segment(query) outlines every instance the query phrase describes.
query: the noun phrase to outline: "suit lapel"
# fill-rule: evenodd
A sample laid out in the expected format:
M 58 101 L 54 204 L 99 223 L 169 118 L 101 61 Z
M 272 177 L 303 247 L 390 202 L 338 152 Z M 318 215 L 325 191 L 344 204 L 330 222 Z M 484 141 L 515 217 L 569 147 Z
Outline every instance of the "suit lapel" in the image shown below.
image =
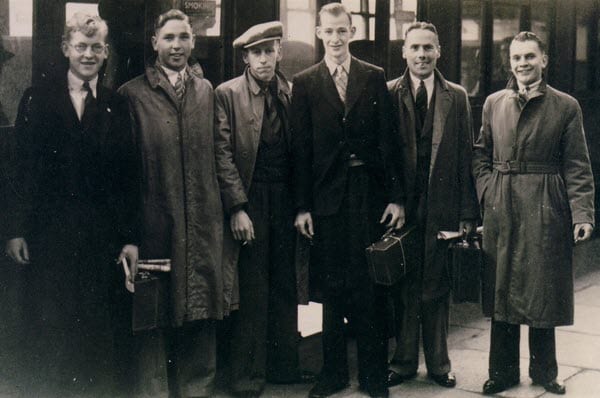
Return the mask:
M 321 82 L 320 88 L 321 87 L 323 88 L 322 92 L 326 100 L 340 113 L 344 113 L 344 105 L 339 97 L 339 95 L 332 77 L 326 64 L 324 60 L 322 60 L 318 70 Z
M 69 91 L 68 83 L 66 74 L 65 74 L 63 83 L 57 88 L 58 100 L 54 102 L 55 112 L 60 115 L 64 121 L 64 124 L 70 132 L 73 128 L 78 127 L 80 123 L 79 119 L 71 98 Z
M 367 82 L 368 78 L 363 71 L 361 64 L 353 57 L 351 59 L 350 69 L 348 79 L 348 83 L 346 93 L 345 115 L 347 115 L 359 98 L 361 93 Z
M 409 84 L 407 74 L 398 80 L 398 92 L 399 102 L 406 112 L 401 113 L 402 117 L 407 116 L 407 121 L 406 125 L 407 129 L 406 136 L 406 143 L 410 152 L 410 159 L 411 167 L 416 170 L 417 149 L 416 146 L 416 122 L 414 104 Z
M 443 86 L 439 76 L 436 73 L 435 88 L 436 91 L 435 96 L 435 102 L 434 115 L 432 139 L 432 147 L 430 167 L 430 173 L 434 166 L 437 157 L 438 149 L 444 133 L 446 120 L 452 104 L 452 96 L 449 90 Z

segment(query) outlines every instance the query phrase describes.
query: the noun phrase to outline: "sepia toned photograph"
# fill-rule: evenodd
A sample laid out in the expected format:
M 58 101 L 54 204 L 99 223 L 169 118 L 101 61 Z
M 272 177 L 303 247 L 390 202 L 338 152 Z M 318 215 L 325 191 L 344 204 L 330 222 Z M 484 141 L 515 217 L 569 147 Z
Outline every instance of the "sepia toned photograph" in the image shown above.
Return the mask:
M 0 0 L 0 293 L 0 398 L 232 398 L 481 397 L 600 397 L 600 241 L 595 231 L 600 165 L 600 0 Z

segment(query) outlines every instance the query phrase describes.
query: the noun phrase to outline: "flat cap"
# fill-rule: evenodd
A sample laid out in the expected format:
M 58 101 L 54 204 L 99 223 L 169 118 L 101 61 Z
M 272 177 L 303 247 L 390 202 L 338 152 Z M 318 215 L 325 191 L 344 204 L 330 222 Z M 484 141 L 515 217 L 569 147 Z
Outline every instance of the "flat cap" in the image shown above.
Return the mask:
M 255 25 L 250 28 L 236 39 L 233 43 L 233 48 L 248 48 L 263 42 L 273 40 L 282 39 L 283 35 L 283 26 L 281 22 L 277 21 L 272 21 Z

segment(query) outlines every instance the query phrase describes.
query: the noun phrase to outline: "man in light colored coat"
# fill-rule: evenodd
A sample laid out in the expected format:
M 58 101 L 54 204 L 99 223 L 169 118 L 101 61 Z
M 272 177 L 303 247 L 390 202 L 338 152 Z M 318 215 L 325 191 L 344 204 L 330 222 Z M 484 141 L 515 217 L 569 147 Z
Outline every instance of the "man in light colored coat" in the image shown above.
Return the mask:
M 252 27 L 234 41 L 233 46 L 242 49 L 246 69 L 242 75 L 220 85 L 215 91 L 215 138 L 217 173 L 226 214 L 225 238 L 226 244 L 225 261 L 238 268 L 240 300 L 239 310 L 233 313 L 230 366 L 232 375 L 231 388 L 236 395 L 249 397 L 260 395 L 266 381 L 280 383 L 311 382 L 314 378 L 298 369 L 297 297 L 294 252 L 296 233 L 293 224 L 295 214 L 291 189 L 290 137 L 288 115 L 290 88 L 284 76 L 277 71 L 277 62 L 281 60 L 282 23 L 278 22 L 266 22 Z
M 573 287 L 572 264 L 573 244 L 590 238 L 594 222 L 594 183 L 583 129 L 581 109 L 575 99 L 547 85 L 543 77 L 543 71 L 548 62 L 543 43 L 533 32 L 520 32 L 510 44 L 510 62 L 513 75 L 506 88 L 489 96 L 484 104 L 481 133 L 476 144 L 473 166 L 479 199 L 483 209 L 483 249 L 486 255 L 485 273 L 486 289 L 484 310 L 492 319 L 489 371 L 489 379 L 483 387 L 484 394 L 495 394 L 519 383 L 519 341 L 521 324 L 529 325 L 530 375 L 534 383 L 542 385 L 548 392 L 565 394 L 565 386 L 556 381 L 557 371 L 554 327 L 573 324 Z
M 213 131 L 213 89 L 205 78 L 199 65 L 188 65 L 188 59 L 194 46 L 194 36 L 187 16 L 178 10 L 171 10 L 158 17 L 152 42 L 157 58 L 155 64 L 148 66 L 145 73 L 122 86 L 119 91 L 128 98 L 133 126 L 142 160 L 142 226 L 140 256 L 144 259 L 171 259 L 169 291 L 170 301 L 169 312 L 172 329 L 147 331 L 133 337 L 135 349 L 132 379 L 136 381 L 134 396 L 168 397 L 169 393 L 167 381 L 167 348 L 172 346 L 176 365 L 174 385 L 182 397 L 212 396 L 216 364 L 216 338 L 214 320 L 223 318 L 230 310 L 234 272 L 222 268 L 222 209 L 215 167 Z
M 479 212 L 471 170 L 472 150 L 472 126 L 470 105 L 465 90 L 460 86 L 446 80 L 435 67 L 441 51 L 435 26 L 429 23 L 417 22 L 410 25 L 406 33 L 403 54 L 408 66 L 405 75 L 388 83 L 395 109 L 398 113 L 397 126 L 402 146 L 403 173 L 406 196 L 405 209 L 407 224 L 415 226 L 420 248 L 416 260 L 420 266 L 400 282 L 395 293 L 396 347 L 387 381 L 391 387 L 417 375 L 419 343 L 421 333 L 427 369 L 430 378 L 443 387 L 454 387 L 456 382 L 451 367 L 447 345 L 449 298 L 450 285 L 448 276 L 447 243 L 436 241 L 439 230 L 465 230 L 468 234 L 472 229 Z

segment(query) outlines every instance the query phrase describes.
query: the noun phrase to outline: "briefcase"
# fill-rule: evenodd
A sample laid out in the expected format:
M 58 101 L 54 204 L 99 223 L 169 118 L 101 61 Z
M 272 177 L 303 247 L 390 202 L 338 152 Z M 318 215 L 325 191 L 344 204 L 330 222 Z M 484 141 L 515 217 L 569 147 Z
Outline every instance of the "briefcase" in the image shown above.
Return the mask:
M 168 292 L 169 280 L 169 273 L 161 272 L 141 271 L 135 276 L 132 312 L 132 329 L 133 333 L 165 327 L 169 324 L 168 312 L 169 298 Z
M 391 286 L 395 284 L 414 268 L 416 264 L 416 260 L 414 256 L 416 253 L 416 234 L 412 233 L 415 228 L 413 225 L 402 229 L 396 232 L 387 233 L 378 241 L 366 248 L 366 254 L 369 274 L 372 280 L 376 284 L 386 286 Z
M 480 303 L 481 291 L 482 253 L 479 235 L 474 234 L 468 237 L 465 236 L 458 240 L 454 241 L 449 244 L 449 268 L 451 276 L 453 303 L 463 303 L 467 302 L 474 303 Z

